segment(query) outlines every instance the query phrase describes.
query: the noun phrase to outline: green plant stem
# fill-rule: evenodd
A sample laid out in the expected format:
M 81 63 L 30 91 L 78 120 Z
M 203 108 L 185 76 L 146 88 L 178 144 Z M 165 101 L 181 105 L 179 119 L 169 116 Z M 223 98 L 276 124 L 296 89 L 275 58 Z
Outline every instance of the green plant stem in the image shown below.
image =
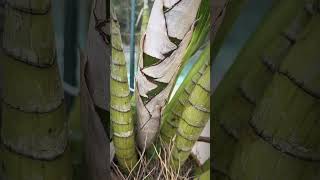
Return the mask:
M 210 66 L 208 66 L 205 71 L 203 75 L 202 75 L 192 91 L 188 99 L 188 104 L 185 108 L 179 121 L 179 123 L 176 136 L 173 144 L 173 148 L 171 158 L 171 165 L 176 169 L 182 166 L 191 153 L 192 148 L 199 137 L 201 133 L 209 119 L 210 111 Z
M 160 132 L 161 137 L 164 141 L 165 143 L 169 143 L 176 133 L 176 130 L 178 126 L 179 120 L 183 111 L 187 104 L 187 101 L 189 97 L 190 93 L 194 88 L 201 75 L 205 72 L 204 71 L 208 65 L 210 58 L 210 45 L 208 44 L 193 67 L 184 80 L 171 100 L 166 107 L 162 118 L 162 124 Z
M 135 150 L 134 133 L 134 128 L 133 119 L 131 111 L 131 97 L 127 78 L 127 74 L 126 63 L 123 51 L 120 30 L 119 25 L 116 20 L 115 14 L 112 14 L 112 21 L 111 25 L 112 29 L 112 56 L 110 85 L 111 91 L 111 109 L 110 109 L 112 129 L 114 146 L 115 146 L 115 153 L 119 164 L 121 168 L 125 171 L 129 172 L 137 162 L 137 155 Z

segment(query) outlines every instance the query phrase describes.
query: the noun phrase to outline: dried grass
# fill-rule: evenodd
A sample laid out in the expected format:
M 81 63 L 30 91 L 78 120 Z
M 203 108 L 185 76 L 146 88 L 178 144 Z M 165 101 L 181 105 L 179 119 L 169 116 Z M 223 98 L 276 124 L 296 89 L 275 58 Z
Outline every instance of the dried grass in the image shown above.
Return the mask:
M 112 162 L 111 168 L 115 176 L 120 180 L 178 180 L 182 180 L 193 179 L 192 173 L 196 165 L 195 161 L 191 158 L 188 159 L 184 165 L 175 170 L 170 166 L 170 157 L 172 150 L 173 144 L 165 145 L 161 139 L 159 139 L 161 149 L 157 149 L 156 146 L 153 146 L 155 153 L 154 158 L 147 158 L 145 149 L 142 150 L 142 152 L 138 151 L 140 157 L 137 163 L 131 171 L 127 174 L 123 173 L 120 169 L 115 162 Z

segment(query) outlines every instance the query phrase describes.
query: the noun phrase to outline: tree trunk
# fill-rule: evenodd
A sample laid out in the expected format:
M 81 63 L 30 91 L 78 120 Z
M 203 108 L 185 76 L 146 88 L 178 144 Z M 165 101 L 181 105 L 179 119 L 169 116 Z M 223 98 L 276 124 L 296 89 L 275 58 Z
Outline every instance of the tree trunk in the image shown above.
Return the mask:
M 185 78 L 183 82 L 175 94 L 173 98 L 166 107 L 163 114 L 162 120 L 162 124 L 160 132 L 161 136 L 165 143 L 169 143 L 176 134 L 176 132 L 182 113 L 187 105 L 188 103 L 188 99 L 190 94 L 193 90 L 197 82 L 209 64 L 210 54 L 210 47 L 208 44 L 206 48 L 201 55 L 192 69 Z
M 113 133 L 113 141 L 115 146 L 116 156 L 120 166 L 125 171 L 129 172 L 137 162 L 137 155 L 135 150 L 134 127 L 133 119 L 131 111 L 131 97 L 128 84 L 127 70 L 125 57 L 123 51 L 120 29 L 115 13 L 111 10 L 112 20 L 111 24 L 112 34 L 112 57 L 110 82 L 111 102 L 111 107 L 110 111 L 111 115 L 111 121 Z
M 208 65 L 198 81 L 197 81 L 195 86 L 191 92 L 189 97 L 187 99 L 185 107 L 179 120 L 176 137 L 173 144 L 172 157 L 172 164 L 174 168 L 178 168 L 178 167 L 182 166 L 189 156 L 193 146 L 198 139 L 209 119 L 210 109 L 210 65 Z
M 236 159 L 233 161 L 230 172 L 231 177 L 238 179 L 254 179 L 260 177 L 259 179 L 319 179 L 320 175 L 320 153 L 319 149 L 320 139 L 320 135 L 318 130 L 318 120 L 320 116 L 320 105 L 319 101 L 320 89 L 319 82 L 320 72 L 319 68 L 320 63 L 318 59 L 318 48 L 320 44 L 319 25 L 320 16 L 318 13 L 314 14 L 310 14 L 302 8 L 298 15 L 294 17 L 294 26 L 290 27 L 288 37 L 296 40 L 291 48 L 280 59 L 279 65 L 274 69 L 275 73 L 272 77 L 268 86 L 266 87 L 262 98 L 257 105 L 250 121 L 251 132 L 242 137 L 236 150 Z M 265 162 L 259 166 L 259 169 L 255 169 L 256 163 L 261 161 Z M 242 159 L 247 159 L 246 163 L 241 163 Z M 253 154 L 260 154 L 252 159 Z M 276 60 L 274 56 L 269 60 Z M 254 169 L 248 173 L 247 169 Z
M 70 154 L 68 146 L 67 125 L 62 86 L 58 71 L 51 15 L 51 0 L 45 0 L 39 1 L 33 0 L 13 0 L 8 2 L 5 11 L 5 22 L 1 56 L 1 63 L 3 74 L 2 111 L 1 134 L 1 147 L 2 179 L 15 180 L 52 179 L 63 179 L 67 180 L 72 179 L 72 174 Z
M 210 46 L 208 44 L 201 56 L 192 69 L 188 74 L 170 102 L 165 107 L 162 118 L 161 129 L 160 133 L 163 140 L 167 143 L 170 141 L 175 134 L 178 121 L 184 108 L 186 104 L 185 102 L 188 98 L 190 93 L 194 87 L 196 82 L 200 78 L 199 71 L 204 71 L 209 61 L 210 56 L 209 54 L 210 50 Z M 197 19 L 197 24 L 195 28 L 191 39 L 187 49 L 183 57 L 182 64 L 177 74 L 180 75 L 181 71 L 183 67 L 199 48 L 200 46 L 204 44 L 204 40 L 208 37 L 208 33 L 210 29 L 210 12 L 209 5 L 210 1 L 206 0 L 203 0 L 200 5 L 196 19 Z
M 214 169 L 232 179 L 315 179 L 319 178 L 319 163 L 312 160 L 312 158 L 317 158 L 317 144 L 319 144 L 319 136 L 315 131 L 307 132 L 303 130 L 316 126 L 313 118 L 319 117 L 319 104 L 315 102 L 316 95 L 303 93 L 306 88 L 308 92 L 318 92 L 320 88 L 310 84 L 317 84 L 315 79 L 319 79 L 320 71 L 312 67 L 320 66 L 315 60 L 315 49 L 319 42 L 318 28 L 319 16 L 315 4 L 311 5 L 300 0 L 292 1 L 277 1 L 273 8 L 243 49 L 213 95 L 214 102 L 213 107 L 215 121 L 214 130 Z M 302 62 L 296 59 L 306 59 Z M 295 105 L 298 101 L 299 108 Z M 301 122 L 303 118 L 305 123 Z

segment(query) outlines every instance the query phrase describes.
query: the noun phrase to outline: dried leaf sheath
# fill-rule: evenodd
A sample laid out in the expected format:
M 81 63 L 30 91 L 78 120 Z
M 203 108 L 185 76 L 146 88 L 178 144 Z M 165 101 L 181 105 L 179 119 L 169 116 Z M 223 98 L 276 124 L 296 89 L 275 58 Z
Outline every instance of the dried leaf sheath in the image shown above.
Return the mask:
M 123 169 L 127 170 L 127 168 L 131 169 L 137 162 L 137 155 L 135 151 L 134 134 L 134 129 L 131 108 L 130 100 L 131 98 L 128 85 L 126 63 L 125 58 L 123 53 L 122 44 L 119 25 L 113 11 L 113 16 L 111 25 L 112 31 L 112 52 L 111 75 L 110 83 L 111 93 L 111 110 L 110 108 L 111 115 L 113 138 L 116 154 L 119 164 Z
M 152 143 L 159 129 L 161 116 L 163 107 L 167 104 L 168 97 L 172 89 L 182 61 L 183 56 L 190 41 L 197 12 L 201 0 L 182 0 L 175 3 L 168 0 L 156 0 L 153 6 L 146 32 L 141 41 L 141 48 L 143 52 L 139 60 L 138 69 L 136 80 L 136 96 L 137 104 L 138 126 L 137 136 L 138 140 L 138 144 L 140 148 L 149 147 Z
M 203 44 L 205 44 L 208 39 L 208 34 L 211 28 L 211 22 L 210 24 L 211 19 L 210 6 L 210 0 L 202 0 L 197 14 L 196 20 L 197 20 L 192 37 L 189 44 L 185 54 L 184 55 L 182 64 L 180 70 L 180 72 L 187 63 L 188 63 L 191 58 L 199 49 Z
M 181 118 L 179 119 L 179 123 L 177 131 L 177 135 L 174 141 L 174 145 L 172 153 L 172 163 L 173 167 L 177 167 L 183 164 L 188 157 L 195 143 L 198 139 L 208 120 L 209 120 L 210 110 L 210 66 L 207 66 L 206 70 L 200 78 L 190 95 L 187 102 L 188 103 L 182 114 Z
M 210 20 L 210 8 L 209 3 L 210 5 L 210 0 L 202 0 L 196 17 L 196 24 L 193 31 L 191 39 L 185 52 L 183 56 L 182 62 L 179 69 L 177 76 L 177 77 L 180 76 L 181 72 L 191 59 L 192 56 L 199 50 L 200 46 L 204 45 L 208 39 L 208 34 L 210 30 L 211 25 Z M 179 78 L 176 78 L 176 82 L 177 80 Z
M 168 143 L 174 136 L 176 133 L 176 129 L 178 126 L 179 120 L 183 111 L 187 104 L 188 103 L 186 103 L 188 99 L 190 94 L 194 88 L 196 84 L 208 65 L 210 57 L 209 55 L 210 51 L 210 46 L 208 45 L 199 58 L 192 69 L 188 74 L 179 88 L 175 94 L 173 98 L 165 108 L 162 119 L 162 124 L 160 132 L 161 136 L 161 137 L 164 141 Z

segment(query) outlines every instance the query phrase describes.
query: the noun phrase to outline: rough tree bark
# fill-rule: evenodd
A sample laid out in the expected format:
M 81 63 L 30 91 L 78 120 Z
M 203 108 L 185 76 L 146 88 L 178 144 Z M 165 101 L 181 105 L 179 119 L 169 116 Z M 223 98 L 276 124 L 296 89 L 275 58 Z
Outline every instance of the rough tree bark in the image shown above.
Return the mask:
M 219 85 L 213 96 L 215 100 L 213 106 L 215 122 L 214 127 L 214 170 L 223 174 L 219 179 L 264 179 L 318 179 L 320 165 L 317 159 L 318 155 L 319 134 L 314 131 L 316 120 L 319 116 L 319 104 L 317 95 L 319 88 L 317 81 L 320 75 L 320 70 L 313 67 L 318 67 L 319 62 L 316 57 L 315 49 L 319 46 L 319 20 L 319 12 L 317 2 L 297 0 L 293 1 L 276 1 L 272 9 L 242 50 L 229 71 Z
M 1 179 L 10 180 L 51 179 L 71 180 L 72 176 L 71 162 L 67 134 L 67 126 L 62 85 L 58 71 L 56 56 L 52 18 L 51 17 L 51 0 L 13 0 L 8 2 L 5 11 L 4 33 L 2 42 L 1 63 L 3 78 L 3 88 L 1 100 L 2 111 L 0 160 L 2 165 Z
M 318 129 L 319 125 L 320 109 L 319 97 L 320 88 L 319 84 L 320 72 L 319 68 L 320 63 L 319 59 L 318 48 L 320 44 L 320 37 L 319 33 L 320 27 L 319 23 L 320 17 L 319 12 L 314 11 L 312 12 L 300 7 L 293 19 L 293 25 L 285 29 L 288 38 L 294 41 L 290 48 L 277 48 L 285 54 L 284 56 L 269 56 L 272 54 L 267 54 L 265 61 L 267 67 L 275 72 L 270 78 L 268 85 L 255 88 L 252 85 L 257 80 L 267 76 L 262 73 L 256 74 L 256 78 L 250 78 L 247 82 L 249 81 L 251 85 L 246 87 L 244 92 L 250 96 L 247 97 L 255 97 L 254 94 L 260 95 L 260 87 L 265 87 L 264 92 L 249 122 L 250 126 L 250 133 L 242 135 L 238 147 L 235 152 L 236 154 L 230 170 L 230 176 L 236 179 L 253 179 L 259 177 L 262 179 L 319 179 L 320 175 L 320 155 L 319 151 L 320 135 Z M 258 169 L 252 168 L 260 161 L 265 161 Z M 240 166 L 239 165 L 242 159 L 248 160 Z M 255 154 L 260 154 L 255 158 L 250 158 Z M 251 171 L 247 172 L 243 169 L 254 169 Z

